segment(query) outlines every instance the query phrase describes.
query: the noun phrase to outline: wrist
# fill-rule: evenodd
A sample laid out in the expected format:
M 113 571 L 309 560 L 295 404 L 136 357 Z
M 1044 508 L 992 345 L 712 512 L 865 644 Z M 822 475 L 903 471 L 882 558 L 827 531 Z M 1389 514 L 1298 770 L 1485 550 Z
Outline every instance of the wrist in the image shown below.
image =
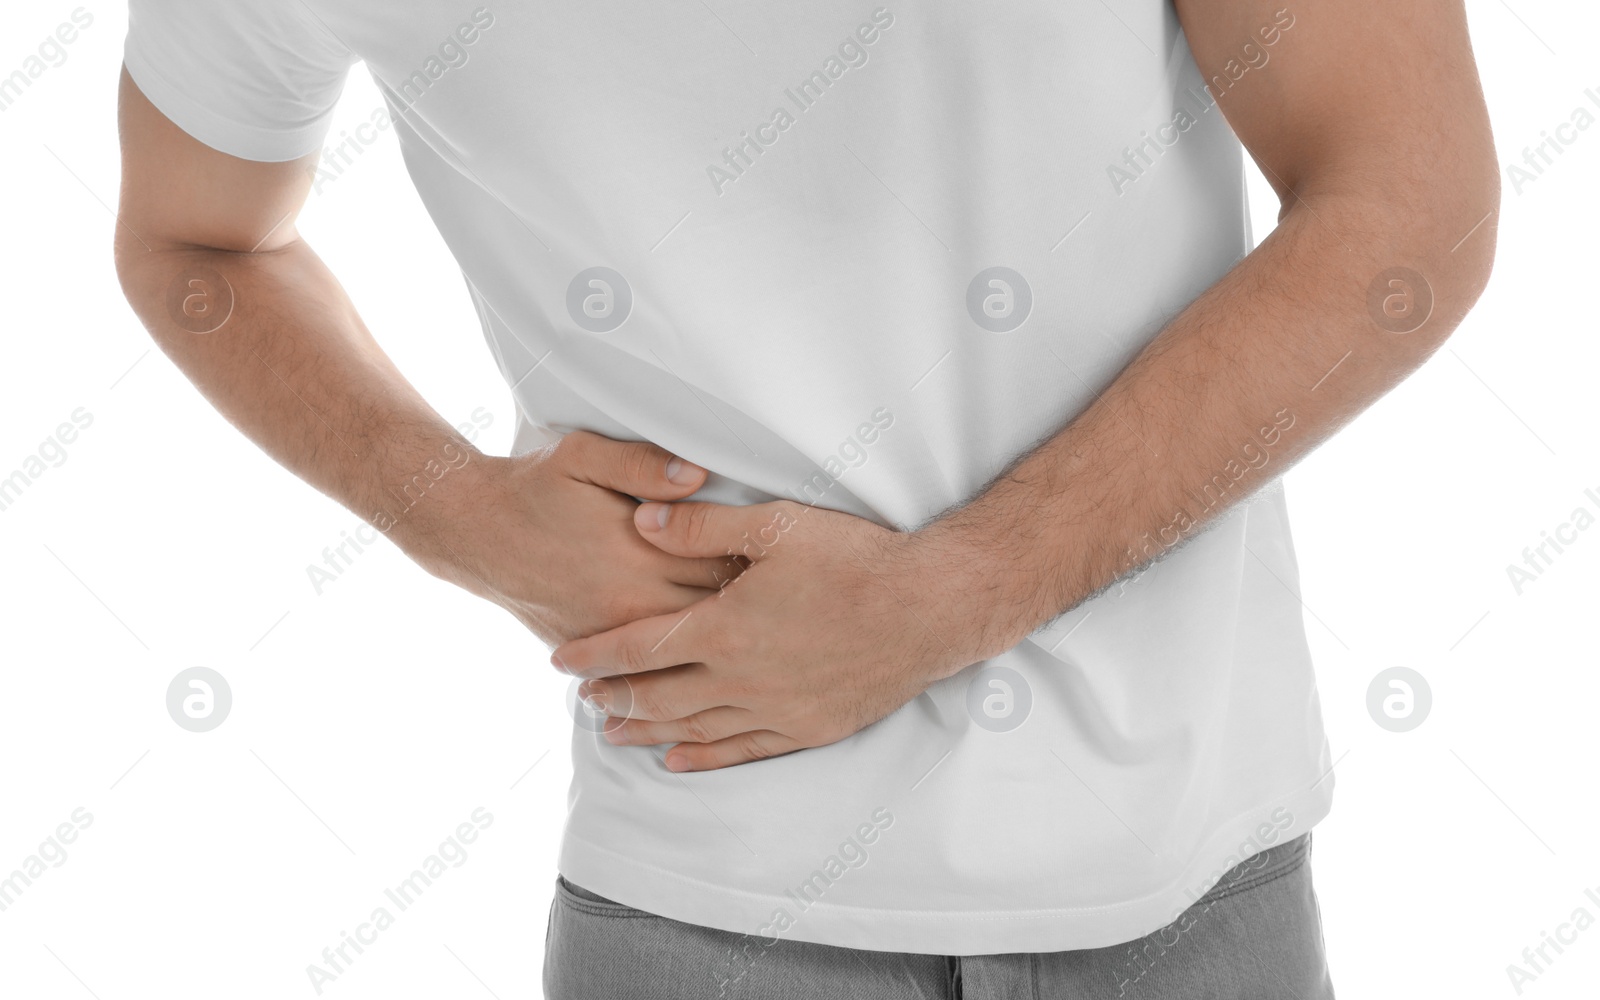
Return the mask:
M 468 531 L 473 519 L 473 508 L 482 506 L 502 477 L 497 475 L 499 467 L 510 460 L 484 455 L 458 437 L 443 441 L 404 462 L 396 462 L 374 492 L 371 511 L 365 516 L 406 554 L 434 574 L 453 580 L 456 574 L 441 570 L 460 561 L 469 547 Z
M 955 515 L 908 534 L 906 544 L 914 570 L 911 585 L 933 603 L 927 625 L 936 632 L 946 655 L 937 659 L 943 669 L 933 680 L 951 676 L 967 666 L 1010 650 L 1054 615 L 1043 610 L 1042 568 L 1033 564 L 1041 554 L 1049 554 L 1041 545 L 1025 546 L 1019 551 L 1008 544 L 1009 531 L 999 533 Z

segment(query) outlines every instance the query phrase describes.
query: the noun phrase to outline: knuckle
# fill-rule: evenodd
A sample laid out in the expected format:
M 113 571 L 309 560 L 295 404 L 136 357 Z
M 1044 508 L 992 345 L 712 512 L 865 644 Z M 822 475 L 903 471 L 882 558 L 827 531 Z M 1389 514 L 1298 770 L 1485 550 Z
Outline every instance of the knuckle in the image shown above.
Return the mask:
M 588 456 L 593 446 L 592 438 L 595 436 L 585 431 L 574 431 L 564 436 L 546 447 L 545 457 L 558 473 L 569 478 L 580 478 L 581 469 L 590 461 Z
M 627 718 L 616 726 L 616 731 L 626 738 L 628 746 L 640 746 L 640 744 L 649 744 L 654 741 L 654 734 L 649 723 L 638 722 L 637 718 Z
M 633 641 L 625 641 L 618 646 L 617 653 L 618 661 L 625 671 L 631 673 L 644 672 L 648 667 L 648 654 L 643 647 Z M 638 698 L 638 691 L 634 694 Z
M 809 508 L 790 500 L 779 500 L 772 503 L 773 515 L 770 521 L 774 527 L 780 530 L 786 530 L 795 525 Z
M 751 760 L 760 760 L 772 756 L 770 752 L 756 734 L 750 733 L 739 738 L 736 744 L 741 754 Z
M 684 540 L 692 544 L 702 542 L 709 532 L 709 518 L 711 509 L 708 505 L 689 505 L 685 511 L 687 515 L 680 524 Z
M 694 715 L 682 720 L 681 730 L 686 741 L 697 743 L 710 743 L 714 738 L 706 719 L 701 715 Z
M 589 431 L 581 430 L 575 430 L 562 437 L 554 446 L 554 454 L 563 455 L 574 460 L 581 459 L 594 445 L 598 436 Z
M 656 474 L 661 465 L 656 460 L 653 446 L 646 443 L 632 443 L 626 446 L 620 458 L 622 475 L 628 484 L 649 484 L 659 478 Z
M 636 687 L 631 689 L 631 696 L 629 700 L 628 713 L 630 718 L 651 721 L 667 721 L 662 719 L 661 704 L 659 697 L 646 691 L 641 691 Z

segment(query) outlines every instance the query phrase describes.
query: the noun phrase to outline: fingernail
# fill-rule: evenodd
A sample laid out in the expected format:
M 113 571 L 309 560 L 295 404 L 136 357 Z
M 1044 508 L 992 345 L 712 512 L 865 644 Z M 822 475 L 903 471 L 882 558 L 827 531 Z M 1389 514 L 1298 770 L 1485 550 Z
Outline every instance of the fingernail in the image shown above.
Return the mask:
M 689 763 L 686 755 L 680 754 L 668 754 L 665 759 L 665 764 L 670 771 L 677 772 L 683 771 L 688 769 Z
M 669 481 L 678 485 L 687 485 L 695 481 L 702 469 L 677 457 L 672 457 L 666 465 L 666 475 Z
M 564 673 L 570 673 L 563 661 L 556 655 L 552 652 L 550 659 L 551 665 L 557 670 Z
M 670 504 L 660 503 L 659 504 L 641 505 L 642 509 L 636 516 L 636 525 L 641 531 L 653 532 L 665 527 L 669 514 L 668 508 Z M 651 506 L 656 507 L 653 511 L 647 508 Z
M 625 730 L 621 726 L 607 728 L 603 734 L 606 740 L 613 745 L 627 745 L 627 735 Z

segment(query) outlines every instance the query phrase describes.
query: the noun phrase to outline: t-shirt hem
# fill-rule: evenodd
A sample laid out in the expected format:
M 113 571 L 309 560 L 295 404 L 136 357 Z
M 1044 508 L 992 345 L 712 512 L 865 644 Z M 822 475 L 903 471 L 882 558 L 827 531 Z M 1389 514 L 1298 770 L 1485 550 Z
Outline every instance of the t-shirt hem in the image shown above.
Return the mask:
M 1139 939 L 1167 925 L 1205 893 L 1205 879 L 1245 860 L 1234 852 L 1242 843 L 1255 842 L 1259 851 L 1291 840 L 1311 830 L 1331 809 L 1331 782 L 1324 781 L 1296 795 L 1277 799 L 1220 827 L 1180 876 L 1164 887 L 1134 899 L 1096 906 L 1014 911 L 939 911 L 873 908 L 816 901 L 780 935 L 780 939 L 863 950 L 959 956 L 1031 952 L 1043 953 L 1106 947 Z M 655 915 L 713 929 L 756 936 L 777 909 L 792 909 L 792 899 L 718 885 L 655 866 L 579 838 L 565 835 L 558 869 L 563 876 L 608 899 Z M 1282 806 L 1293 819 L 1269 844 L 1254 839 L 1263 813 Z
M 213 149 L 243 159 L 261 162 L 283 162 L 295 160 L 320 149 L 331 122 L 332 110 L 305 124 L 291 128 L 271 128 L 248 124 L 222 115 L 195 100 L 162 74 L 139 48 L 136 36 L 129 35 L 124 47 L 124 65 L 133 81 L 156 108 L 187 134 Z

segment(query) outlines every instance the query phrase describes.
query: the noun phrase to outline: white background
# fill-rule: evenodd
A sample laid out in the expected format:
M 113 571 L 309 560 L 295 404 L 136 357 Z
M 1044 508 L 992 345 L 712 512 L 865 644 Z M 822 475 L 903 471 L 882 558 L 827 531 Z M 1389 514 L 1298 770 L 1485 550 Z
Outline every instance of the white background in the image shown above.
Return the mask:
M 0 116 L 4 154 L 0 479 L 82 406 L 94 423 L 1 517 L 0 874 L 10 871 L 79 806 L 94 822 L 0 917 L 0 997 L 312 997 L 305 972 L 479 805 L 495 817 L 460 867 L 449 871 L 326 991 L 340 997 L 536 997 L 569 765 L 566 684 L 547 667 L 547 652 L 503 612 L 427 576 L 382 541 L 318 596 L 305 571 L 359 521 L 275 466 L 213 412 L 151 342 L 121 297 L 109 255 L 118 172 L 114 110 L 125 10 L 106 4 L 67 54 Z M 1505 968 L 1582 905 L 1600 918 L 1600 838 L 1596 838 L 1596 599 L 1600 594 L 1600 529 L 1587 532 L 1518 596 L 1505 569 L 1600 491 L 1595 425 L 1599 125 L 1519 193 L 1506 178 L 1495 277 L 1477 309 L 1433 361 L 1287 476 L 1309 629 L 1338 774 L 1334 813 L 1316 832 L 1315 871 L 1336 987 L 1342 997 L 1515 997 Z M 452 422 L 483 406 L 494 418 L 477 445 L 505 454 L 514 417 L 454 265 L 407 180 L 388 133 L 310 203 L 300 224 L 400 367 Z M 1473 0 L 1468 8 L 1503 167 L 1600 92 L 1600 19 L 1593 3 Z M 1390 734 L 1367 716 L 1366 687 L 1378 671 L 1399 664 L 1421 671 L 1433 689 L 1433 713 L 1418 730 Z M 233 714 L 205 735 L 179 729 L 163 704 L 170 679 L 194 664 L 217 668 L 233 687 Z M 1600 979 L 1600 926 L 1581 933 L 1526 995 L 1592 998 Z M 0 12 L 0 75 L 18 67 L 74 8 L 51 1 Z M 352 75 L 332 134 L 367 118 L 382 100 L 359 67 Z M 1251 174 L 1257 239 L 1271 230 L 1278 208 L 1265 183 Z

